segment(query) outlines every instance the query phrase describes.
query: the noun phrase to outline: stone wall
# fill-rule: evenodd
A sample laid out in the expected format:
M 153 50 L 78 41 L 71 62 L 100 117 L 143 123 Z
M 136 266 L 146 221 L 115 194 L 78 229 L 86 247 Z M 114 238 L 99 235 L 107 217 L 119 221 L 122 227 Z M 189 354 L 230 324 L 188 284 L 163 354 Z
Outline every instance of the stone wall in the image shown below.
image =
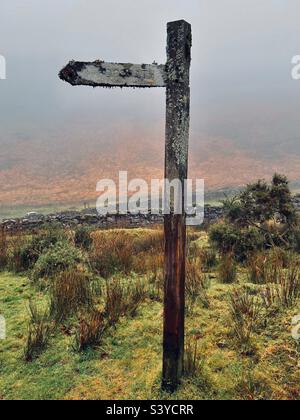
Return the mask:
M 119 215 L 113 214 L 105 216 L 100 216 L 95 209 L 87 209 L 80 212 L 78 211 L 67 211 L 53 214 L 45 215 L 34 213 L 30 213 L 25 217 L 17 219 L 10 219 L 4 220 L 0 223 L 0 227 L 4 227 L 8 230 L 29 230 L 36 229 L 45 224 L 58 223 L 65 227 L 69 227 L 79 225 L 88 225 L 101 228 L 126 227 L 143 227 L 151 225 L 163 224 L 163 216 L 159 215 L 143 214 L 134 215 L 130 214 L 126 215 Z M 223 212 L 222 207 L 217 207 L 205 206 L 205 224 L 222 218 Z

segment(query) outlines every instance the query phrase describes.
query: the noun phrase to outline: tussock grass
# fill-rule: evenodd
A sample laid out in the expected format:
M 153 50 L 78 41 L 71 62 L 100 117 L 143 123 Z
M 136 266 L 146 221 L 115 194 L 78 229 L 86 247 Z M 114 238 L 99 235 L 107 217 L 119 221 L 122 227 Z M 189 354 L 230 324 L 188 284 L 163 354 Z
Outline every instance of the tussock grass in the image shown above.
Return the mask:
M 240 345 L 241 345 L 243 352 L 245 348 L 249 348 L 251 339 L 260 319 L 262 312 L 262 305 L 256 296 L 252 295 L 249 289 L 236 288 L 229 294 L 230 300 L 230 315 L 232 330 Z
M 74 350 L 81 352 L 89 348 L 97 346 L 101 344 L 104 334 L 108 328 L 108 325 L 102 312 L 94 310 L 94 311 L 84 313 L 80 318 L 79 325 L 77 329 L 73 346 Z
M 197 301 L 201 303 L 206 309 L 210 306 L 207 290 L 209 287 L 209 282 L 207 276 L 202 271 L 201 258 L 195 258 L 193 259 L 188 259 L 186 263 L 186 282 L 185 284 L 186 296 L 188 304 L 188 309 L 190 313 L 193 307 Z
M 139 307 L 145 299 L 147 295 L 145 284 L 143 282 L 139 281 L 127 284 L 125 284 L 119 279 L 111 279 L 106 282 L 106 296 L 105 311 L 104 309 L 105 316 L 108 320 L 110 325 L 115 325 L 119 320 L 122 316 L 126 316 L 133 317 L 135 316 Z
M 47 308 L 42 312 L 31 300 L 29 304 L 30 320 L 28 330 L 28 334 L 24 350 L 24 357 L 27 362 L 31 362 L 40 355 L 47 346 L 49 342 L 51 334 L 53 330 L 53 325 L 49 313 L 49 309 Z
M 85 272 L 74 269 L 69 270 L 61 273 L 52 281 L 50 288 L 50 312 L 56 321 L 56 322 L 60 322 L 77 313 L 80 308 L 85 307 L 92 307 L 93 303 L 93 291 L 91 277 Z
M 218 267 L 218 273 L 219 281 L 224 284 L 230 284 L 235 282 L 237 277 L 237 265 L 234 258 L 233 254 L 224 254 L 222 257 Z
M 186 377 L 198 377 L 202 375 L 205 362 L 203 355 L 199 349 L 199 341 L 198 337 L 195 336 L 186 338 L 185 352 L 184 369 L 184 373 Z

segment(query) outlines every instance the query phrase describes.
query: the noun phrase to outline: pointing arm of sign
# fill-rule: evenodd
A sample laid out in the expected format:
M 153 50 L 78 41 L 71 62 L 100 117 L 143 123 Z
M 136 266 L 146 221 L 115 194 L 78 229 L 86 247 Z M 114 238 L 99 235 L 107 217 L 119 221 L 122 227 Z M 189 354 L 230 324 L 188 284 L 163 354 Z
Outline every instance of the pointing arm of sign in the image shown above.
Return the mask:
M 81 62 L 71 61 L 66 67 L 62 69 L 59 75 L 61 79 L 69 83 L 74 86 L 82 85 L 96 87 L 125 87 L 142 88 L 165 87 L 167 82 L 167 75 L 165 65 L 150 64 L 135 65 L 137 64 L 115 63 L 106 63 L 102 61 L 88 62 Z

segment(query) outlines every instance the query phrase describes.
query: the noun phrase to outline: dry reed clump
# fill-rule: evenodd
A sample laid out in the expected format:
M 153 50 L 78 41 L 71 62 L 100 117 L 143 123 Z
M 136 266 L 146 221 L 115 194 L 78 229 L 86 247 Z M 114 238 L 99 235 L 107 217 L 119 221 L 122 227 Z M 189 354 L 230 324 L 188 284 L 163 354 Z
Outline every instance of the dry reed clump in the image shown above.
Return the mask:
M 300 297 L 300 271 L 299 266 L 297 260 L 286 270 L 282 270 L 276 279 L 276 282 L 272 281 L 268 282 L 264 289 L 262 293 L 262 298 L 265 306 L 269 309 L 274 308 L 278 308 L 277 309 L 281 307 L 286 308 L 292 307 L 297 301 Z
M 163 232 L 161 229 L 145 231 L 133 239 L 133 249 L 136 254 L 144 253 L 148 253 L 157 254 L 163 253 L 164 249 L 164 240 Z
M 147 277 L 148 281 L 148 292 L 149 298 L 153 301 L 161 302 L 163 301 L 164 291 L 164 270 L 162 269 L 160 270 L 155 272 L 151 272 Z
M 252 255 L 248 260 L 248 278 L 249 282 L 256 284 L 261 284 L 265 283 L 267 275 L 267 258 L 265 254 L 263 253 L 259 253 Z
M 25 361 L 30 362 L 39 356 L 47 346 L 53 330 L 53 324 L 49 312 L 48 307 L 45 311 L 40 311 L 35 304 L 34 305 L 31 300 L 29 304 L 30 320 L 28 330 L 28 334 L 24 350 L 24 355 Z
M 235 288 L 230 294 L 230 315 L 233 331 L 233 332 L 239 343 L 241 345 L 249 349 L 251 338 L 261 318 L 262 312 L 262 305 L 260 300 L 256 296 L 252 295 L 249 289 L 245 289 Z
M 200 252 L 200 257 L 202 261 L 203 269 L 206 272 L 208 272 L 212 269 L 217 265 L 217 256 L 216 251 L 212 248 L 202 248 Z
M 199 348 L 199 340 L 197 336 L 189 337 L 186 341 L 185 349 L 184 364 L 184 373 L 186 377 L 196 377 L 202 375 L 205 363 L 205 359 L 201 353 L 200 355 Z
M 105 231 L 101 232 L 95 232 L 92 236 L 93 242 L 90 253 L 90 262 L 93 269 L 101 276 L 105 278 L 109 277 L 117 272 L 122 272 L 126 274 L 130 273 L 132 267 L 133 257 L 133 239 L 124 231 Z
M 108 328 L 108 324 L 102 312 L 96 311 L 98 310 L 94 310 L 89 312 L 85 312 L 80 318 L 79 322 L 79 326 L 76 333 L 74 342 L 73 346 L 74 350 L 80 352 L 85 350 L 90 347 L 94 347 L 100 345 L 103 339 L 105 333 Z
M 248 277 L 250 282 L 257 284 L 273 283 L 277 283 L 280 276 L 282 270 L 288 268 L 293 259 L 292 255 L 288 252 L 279 248 L 274 248 L 267 252 L 262 252 L 251 255 L 248 260 Z
M 209 299 L 207 294 L 207 290 L 209 286 L 208 278 L 202 271 L 201 259 L 194 258 L 192 259 L 188 259 L 186 263 L 186 281 L 185 286 L 188 305 L 188 309 L 192 310 L 193 306 L 199 300 L 204 307 L 207 308 L 210 306 Z
M 86 272 L 75 269 L 71 269 L 61 273 L 56 276 L 51 283 L 50 290 L 50 312 L 56 322 L 60 322 L 77 313 L 80 308 L 85 307 L 90 308 L 93 304 L 93 290 L 91 278 Z
M 108 320 L 109 324 L 113 326 L 117 323 L 122 316 L 126 316 L 133 317 L 136 315 L 138 308 L 142 303 L 145 299 L 147 295 L 147 290 L 145 284 L 139 281 L 133 283 L 127 284 L 118 279 L 112 279 L 106 281 L 106 297 L 105 308 L 104 312 L 105 316 Z
M 91 236 L 93 241 L 90 253 L 90 261 L 93 268 L 98 274 L 107 279 L 118 272 L 128 274 L 133 271 L 144 274 L 149 271 L 149 266 L 153 265 L 152 259 L 161 254 L 163 250 L 163 235 L 161 230 L 150 230 L 138 229 L 134 231 L 117 229 L 115 230 L 94 232 Z
M 30 242 L 30 237 L 23 232 L 18 229 L 15 233 L 10 236 L 8 248 L 8 253 L 7 266 L 8 270 L 17 273 L 24 272 L 24 265 L 23 250 L 26 245 Z
M 221 260 L 218 267 L 218 276 L 221 283 L 226 284 L 230 284 L 235 282 L 237 277 L 237 267 L 236 262 L 232 253 L 227 253 L 229 254 L 224 254 L 221 258 Z

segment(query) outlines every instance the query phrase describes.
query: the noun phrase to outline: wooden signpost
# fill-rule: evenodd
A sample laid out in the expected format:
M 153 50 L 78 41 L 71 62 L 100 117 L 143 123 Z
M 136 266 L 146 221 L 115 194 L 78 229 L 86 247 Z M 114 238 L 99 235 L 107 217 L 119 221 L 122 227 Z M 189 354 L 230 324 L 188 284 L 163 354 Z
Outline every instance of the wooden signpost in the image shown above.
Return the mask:
M 140 65 L 125 63 L 119 64 L 100 61 L 90 62 L 79 62 L 71 61 L 60 73 L 60 78 L 74 86 L 82 85 L 96 87 L 122 87 L 143 88 L 166 87 L 166 140 L 165 163 L 165 178 L 171 182 L 180 179 L 182 188 L 187 177 L 190 110 L 190 72 L 192 37 L 191 25 L 184 20 L 168 23 L 167 54 L 167 65 L 145 64 Z M 180 191 L 174 191 L 171 198 L 171 209 L 170 214 L 165 215 L 165 287 L 164 312 L 163 365 L 162 388 L 172 392 L 177 388 L 183 373 L 184 353 L 185 284 L 186 234 L 186 222 L 184 192 L 184 188 Z M 174 202 L 183 204 L 181 215 L 174 212 Z M 182 194 L 182 197 L 176 197 L 175 194 Z

